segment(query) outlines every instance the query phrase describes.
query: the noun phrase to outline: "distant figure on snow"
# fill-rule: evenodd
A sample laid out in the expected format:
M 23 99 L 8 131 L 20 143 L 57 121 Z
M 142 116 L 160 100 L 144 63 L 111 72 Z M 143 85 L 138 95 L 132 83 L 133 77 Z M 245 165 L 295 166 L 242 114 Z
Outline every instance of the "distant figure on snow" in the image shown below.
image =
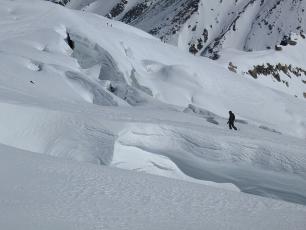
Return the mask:
M 229 119 L 227 123 L 229 125 L 229 129 L 235 128 L 234 129 L 234 130 L 238 130 L 237 129 L 234 124 L 235 120 L 235 116 L 233 112 L 231 111 L 229 111 Z

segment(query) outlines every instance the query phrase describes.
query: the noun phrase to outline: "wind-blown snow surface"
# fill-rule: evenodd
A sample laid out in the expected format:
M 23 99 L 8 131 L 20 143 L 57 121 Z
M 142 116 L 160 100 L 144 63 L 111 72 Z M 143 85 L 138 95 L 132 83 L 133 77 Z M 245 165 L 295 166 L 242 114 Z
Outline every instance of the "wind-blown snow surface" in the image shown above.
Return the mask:
M 2 221 L 14 229 L 18 228 L 17 215 L 21 224 L 30 224 L 41 219 L 39 224 L 73 229 L 103 223 L 107 224 L 106 229 L 143 229 L 143 224 L 159 223 L 162 229 L 198 229 L 206 224 L 210 228 L 259 229 L 259 218 L 264 230 L 268 225 L 270 229 L 288 228 L 303 229 L 305 207 L 246 195 L 236 190 L 259 195 L 304 204 L 306 203 L 306 147 L 305 138 L 306 110 L 304 101 L 231 73 L 220 65 L 205 58 L 195 57 L 163 43 L 138 29 L 91 14 L 74 11 L 43 1 L 3 0 L 0 9 L 0 110 L 0 138 L 3 169 L 1 176 L 1 199 L 6 206 L 0 206 Z M 219 189 L 151 176 L 120 171 L 114 167 L 165 176 L 223 188 Z M 239 120 L 239 132 L 230 132 L 226 126 L 226 118 L 228 109 L 234 110 Z M 244 205 L 255 215 L 241 220 L 239 206 Z M 135 194 L 135 199 L 129 200 L 124 191 Z M 87 162 L 78 164 L 61 159 Z M 146 207 L 142 202 L 147 198 L 151 200 Z M 272 207 L 268 214 L 264 212 L 265 206 Z M 45 173 L 44 165 L 51 167 L 50 172 Z M 215 199 L 204 199 L 208 192 Z M 84 215 L 80 215 L 80 206 L 85 207 Z M 99 167 L 88 163 L 94 163 L 112 167 Z M 34 153 L 59 157 L 53 159 Z M 238 213 L 232 221 L 230 213 Z M 206 208 L 218 206 L 218 211 Z M 21 209 L 27 209 L 27 214 L 21 214 Z M 122 226 L 108 226 L 112 222 Z M 124 217 L 131 217 L 132 221 L 128 222 Z M 108 192 L 100 194 L 104 187 Z M 129 189 L 120 191 L 126 185 Z M 124 210 L 131 211 L 127 216 Z M 114 212 L 123 214 L 114 216 Z
M 185 230 L 212 229 L 285 229 L 303 230 L 305 226 L 306 207 L 301 206 L 213 188 L 193 183 L 189 183 L 158 177 L 88 164 L 80 164 L 51 158 L 1 145 L 0 149 L 0 180 L 1 184 L 0 191 L 0 223 L 2 229 L 19 229 L 82 230 L 105 229 L 110 230 L 133 229 L 137 230 L 176 229 Z

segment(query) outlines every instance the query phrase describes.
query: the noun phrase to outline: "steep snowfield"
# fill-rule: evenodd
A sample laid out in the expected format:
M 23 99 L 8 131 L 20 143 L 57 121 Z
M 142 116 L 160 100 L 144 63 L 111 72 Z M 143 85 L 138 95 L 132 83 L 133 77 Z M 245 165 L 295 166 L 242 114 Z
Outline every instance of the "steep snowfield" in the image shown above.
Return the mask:
M 164 0 L 134 0 L 130 1 L 120 0 L 113 1 L 103 0 L 64 0 L 68 7 L 75 9 L 92 12 L 111 17 L 137 27 L 153 34 L 165 41 L 169 43 L 177 45 L 182 49 L 187 50 L 194 45 L 198 52 L 207 55 L 225 48 L 235 48 L 245 50 L 262 50 L 280 43 L 284 36 L 288 35 L 292 32 L 299 32 L 306 29 L 305 18 L 305 1 L 301 0 L 233 0 L 176 0 L 172 1 Z
M 21 226 L 42 226 L 46 228 L 80 229 L 97 227 L 109 229 L 143 229 L 143 225 L 156 229 L 197 229 L 206 225 L 211 229 L 267 229 L 289 229 L 303 229 L 305 207 L 243 194 L 243 192 L 306 205 L 306 142 L 306 114 L 305 101 L 262 84 L 247 77 L 243 78 L 225 68 L 228 60 L 218 63 L 205 58 L 192 56 L 137 29 L 90 13 L 75 11 L 43 1 L 3 0 L 0 6 L 0 115 L 1 171 L 1 199 L 4 205 L 0 207 L 0 219 L 8 228 L 17 229 Z M 226 127 L 227 114 L 230 109 L 237 114 L 239 132 L 232 132 Z M 144 174 L 153 174 L 196 183 L 189 183 Z M 137 174 L 120 170 L 115 167 L 141 172 Z M 158 223 L 157 227 L 147 223 Z M 252 215 L 246 216 L 249 209 Z M 25 208 L 30 211 L 23 214 Z M 245 67 L 241 64 L 239 71 Z

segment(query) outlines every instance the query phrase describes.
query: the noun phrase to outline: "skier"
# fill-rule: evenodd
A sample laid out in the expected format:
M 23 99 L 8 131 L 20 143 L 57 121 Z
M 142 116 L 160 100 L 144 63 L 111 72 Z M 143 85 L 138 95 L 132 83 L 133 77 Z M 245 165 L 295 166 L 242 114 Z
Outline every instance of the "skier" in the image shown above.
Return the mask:
M 234 129 L 234 130 L 238 130 L 237 129 L 234 124 L 235 120 L 235 116 L 233 112 L 231 111 L 229 111 L 229 119 L 227 123 L 229 125 L 229 129 L 235 128 Z

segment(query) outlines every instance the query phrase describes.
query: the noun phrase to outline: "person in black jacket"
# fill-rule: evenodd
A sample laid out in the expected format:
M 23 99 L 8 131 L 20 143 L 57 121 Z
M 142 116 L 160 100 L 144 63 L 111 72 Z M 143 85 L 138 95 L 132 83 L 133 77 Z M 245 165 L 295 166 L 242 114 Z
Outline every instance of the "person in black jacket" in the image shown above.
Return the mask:
M 233 112 L 231 111 L 229 111 L 229 119 L 227 123 L 229 125 L 229 129 L 235 128 L 234 129 L 234 130 L 238 130 L 237 129 L 234 124 L 235 120 L 235 116 Z

